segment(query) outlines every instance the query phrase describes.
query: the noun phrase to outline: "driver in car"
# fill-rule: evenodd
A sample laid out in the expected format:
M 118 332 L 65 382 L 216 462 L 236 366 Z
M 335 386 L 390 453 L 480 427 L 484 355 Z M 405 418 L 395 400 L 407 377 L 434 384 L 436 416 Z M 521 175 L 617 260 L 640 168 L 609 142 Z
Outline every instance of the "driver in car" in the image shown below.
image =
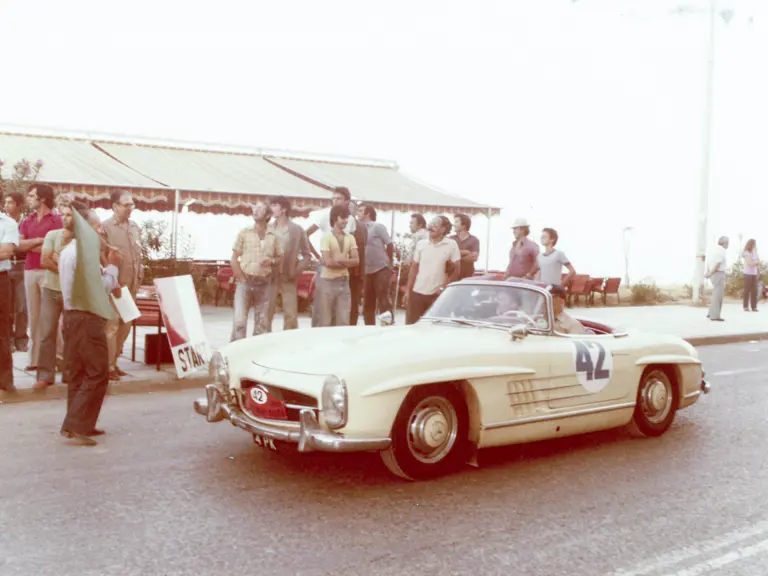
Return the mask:
M 554 321 L 554 328 L 556 332 L 563 334 L 586 334 L 587 332 L 583 325 L 575 319 L 568 315 L 565 311 L 566 290 L 561 286 L 557 285 L 551 285 L 548 288 L 552 296 Z
M 499 316 L 504 316 L 507 312 L 517 310 L 519 309 L 519 302 L 511 290 L 501 290 L 498 295 L 496 314 Z

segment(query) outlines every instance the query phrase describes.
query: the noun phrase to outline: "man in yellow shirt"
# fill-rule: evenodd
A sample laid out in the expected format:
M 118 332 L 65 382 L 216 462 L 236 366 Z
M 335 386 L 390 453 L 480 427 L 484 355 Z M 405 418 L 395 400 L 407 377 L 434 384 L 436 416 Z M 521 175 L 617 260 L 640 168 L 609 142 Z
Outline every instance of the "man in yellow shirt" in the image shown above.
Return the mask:
M 322 266 L 321 275 L 322 282 L 317 284 L 314 304 L 317 308 L 318 327 L 339 326 L 348 326 L 350 317 L 351 297 L 349 282 L 349 269 L 359 265 L 359 259 L 358 248 L 354 236 L 345 232 L 350 216 L 349 206 L 345 205 L 334 205 L 330 212 L 331 231 L 325 234 L 321 241 Z

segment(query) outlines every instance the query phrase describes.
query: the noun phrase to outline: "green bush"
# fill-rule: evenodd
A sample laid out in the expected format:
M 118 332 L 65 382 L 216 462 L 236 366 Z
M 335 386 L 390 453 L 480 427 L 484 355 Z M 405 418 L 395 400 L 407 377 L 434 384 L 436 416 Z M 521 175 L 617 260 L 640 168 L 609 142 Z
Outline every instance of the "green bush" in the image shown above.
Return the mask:
M 667 299 L 661 290 L 657 287 L 655 283 L 651 281 L 652 282 L 643 282 L 637 283 L 631 286 L 631 302 L 636 305 L 651 304 L 661 303 Z

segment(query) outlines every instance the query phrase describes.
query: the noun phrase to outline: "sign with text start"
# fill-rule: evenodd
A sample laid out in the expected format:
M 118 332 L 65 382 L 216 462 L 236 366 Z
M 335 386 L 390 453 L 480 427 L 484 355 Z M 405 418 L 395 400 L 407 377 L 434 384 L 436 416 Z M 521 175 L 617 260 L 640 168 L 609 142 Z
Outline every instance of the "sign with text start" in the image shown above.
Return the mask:
M 211 356 L 211 348 L 207 340 L 201 312 L 193 281 L 190 275 L 154 279 L 154 284 L 156 288 L 161 312 L 178 377 L 183 378 L 206 368 Z

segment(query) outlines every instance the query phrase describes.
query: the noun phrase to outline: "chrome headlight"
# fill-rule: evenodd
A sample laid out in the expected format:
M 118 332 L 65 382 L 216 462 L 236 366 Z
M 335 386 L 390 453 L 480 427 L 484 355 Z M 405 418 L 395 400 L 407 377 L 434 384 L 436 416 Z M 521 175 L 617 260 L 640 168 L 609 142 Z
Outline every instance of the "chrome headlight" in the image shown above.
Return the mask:
M 346 424 L 347 418 L 347 391 L 344 381 L 335 376 L 328 376 L 324 382 L 322 394 L 322 411 L 325 423 L 331 429 L 337 429 L 342 427 Z
M 219 351 L 215 351 L 212 356 L 209 365 L 209 374 L 214 383 L 223 385 L 228 388 L 230 379 L 229 366 L 227 361 Z

